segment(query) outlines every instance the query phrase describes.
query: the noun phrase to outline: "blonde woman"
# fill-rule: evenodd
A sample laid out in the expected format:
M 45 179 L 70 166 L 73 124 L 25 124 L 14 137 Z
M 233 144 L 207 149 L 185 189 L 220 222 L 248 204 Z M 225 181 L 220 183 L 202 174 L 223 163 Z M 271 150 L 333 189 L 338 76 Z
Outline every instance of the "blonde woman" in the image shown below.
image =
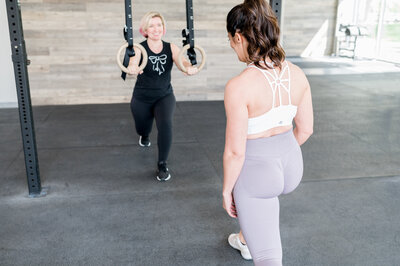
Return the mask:
M 179 68 L 177 63 L 180 50 L 175 44 L 163 41 L 162 39 L 166 32 L 166 24 L 162 15 L 157 12 L 148 12 L 143 17 L 140 24 L 140 32 L 146 39 L 140 44 L 146 49 L 148 56 L 148 62 L 144 70 L 139 73 L 138 66 L 140 62 L 141 54 L 140 50 L 135 48 L 135 56 L 131 57 L 128 68 L 129 74 L 138 75 L 131 101 L 131 109 L 139 139 L 139 146 L 147 147 L 151 145 L 149 137 L 152 127 L 154 118 L 158 131 L 157 141 L 158 147 L 157 181 L 166 181 L 171 178 L 171 174 L 167 166 L 167 161 L 172 142 L 172 122 L 176 101 L 171 83 L 171 71 L 174 63 Z M 185 59 L 182 64 L 187 68 L 187 75 L 193 75 L 197 73 L 198 69 L 194 67 Z

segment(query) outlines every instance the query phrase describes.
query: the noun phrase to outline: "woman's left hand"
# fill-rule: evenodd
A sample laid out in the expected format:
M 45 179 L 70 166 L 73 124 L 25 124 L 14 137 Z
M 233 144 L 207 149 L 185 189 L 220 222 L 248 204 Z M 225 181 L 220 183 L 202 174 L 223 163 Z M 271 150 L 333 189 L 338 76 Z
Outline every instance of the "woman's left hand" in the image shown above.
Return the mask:
M 189 66 L 189 68 L 188 66 L 186 70 L 188 71 L 184 74 L 190 75 L 188 76 L 195 75 L 199 71 L 197 67 L 193 66 Z
M 223 196 L 223 208 L 227 211 L 228 215 L 234 218 L 237 218 L 236 206 L 235 205 L 233 195 L 232 193 L 224 193 Z

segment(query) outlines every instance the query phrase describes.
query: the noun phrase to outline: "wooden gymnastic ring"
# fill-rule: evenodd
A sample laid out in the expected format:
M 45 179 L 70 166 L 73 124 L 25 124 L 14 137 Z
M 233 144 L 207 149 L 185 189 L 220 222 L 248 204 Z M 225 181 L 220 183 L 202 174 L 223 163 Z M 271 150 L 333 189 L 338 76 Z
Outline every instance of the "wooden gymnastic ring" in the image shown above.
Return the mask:
M 184 52 L 188 50 L 190 48 L 190 44 L 187 44 L 181 49 L 178 57 L 178 65 L 183 71 L 183 72 L 187 73 L 187 69 L 186 68 L 183 64 L 182 60 Z M 195 47 L 194 48 L 199 50 L 202 57 L 202 61 L 199 67 L 198 66 L 198 71 L 201 71 L 205 64 L 206 60 L 206 55 L 204 50 L 202 47 L 195 45 Z
M 143 70 L 145 67 L 148 61 L 148 57 L 147 53 L 145 49 L 142 45 L 135 43 L 134 42 L 134 47 L 136 47 L 141 51 L 142 59 L 142 63 L 139 67 L 139 72 Z M 129 74 L 129 72 L 127 68 L 121 63 L 121 55 L 122 51 L 128 47 L 128 43 L 127 42 L 121 46 L 118 51 L 117 56 L 117 63 L 121 70 L 126 73 Z

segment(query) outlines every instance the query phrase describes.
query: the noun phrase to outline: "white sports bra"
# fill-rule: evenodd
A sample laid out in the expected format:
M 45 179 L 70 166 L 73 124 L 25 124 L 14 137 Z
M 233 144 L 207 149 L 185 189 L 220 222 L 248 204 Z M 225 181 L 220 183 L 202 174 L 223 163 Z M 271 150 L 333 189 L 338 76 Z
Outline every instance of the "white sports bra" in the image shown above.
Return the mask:
M 263 132 L 276 127 L 292 125 L 293 118 L 294 118 L 297 112 L 297 106 L 291 105 L 290 90 L 290 72 L 289 67 L 287 61 L 281 72 L 279 76 L 274 67 L 273 69 L 273 74 L 266 70 L 257 67 L 251 64 L 247 67 L 255 68 L 261 71 L 269 83 L 272 90 L 273 97 L 272 108 L 265 113 L 259 116 L 248 119 L 248 134 L 255 134 Z M 281 94 L 282 90 L 289 94 L 288 95 L 289 105 L 282 105 L 282 99 Z M 276 92 L 278 92 L 279 98 L 279 106 L 275 106 Z M 287 71 L 288 75 L 287 79 L 282 79 L 283 75 Z M 273 67 L 272 63 L 270 66 Z

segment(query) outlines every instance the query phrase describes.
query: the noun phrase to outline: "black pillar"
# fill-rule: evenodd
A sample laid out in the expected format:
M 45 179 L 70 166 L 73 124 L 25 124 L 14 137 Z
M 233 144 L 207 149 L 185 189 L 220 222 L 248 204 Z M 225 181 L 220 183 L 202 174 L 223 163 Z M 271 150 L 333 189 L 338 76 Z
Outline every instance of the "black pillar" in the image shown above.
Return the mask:
M 40 179 L 39 168 L 33 118 L 30 91 L 27 67 L 28 63 L 23 31 L 19 0 L 6 0 L 6 4 L 9 28 L 12 55 L 18 100 L 21 129 L 25 163 L 29 193 L 30 196 L 35 197 L 43 195 Z

